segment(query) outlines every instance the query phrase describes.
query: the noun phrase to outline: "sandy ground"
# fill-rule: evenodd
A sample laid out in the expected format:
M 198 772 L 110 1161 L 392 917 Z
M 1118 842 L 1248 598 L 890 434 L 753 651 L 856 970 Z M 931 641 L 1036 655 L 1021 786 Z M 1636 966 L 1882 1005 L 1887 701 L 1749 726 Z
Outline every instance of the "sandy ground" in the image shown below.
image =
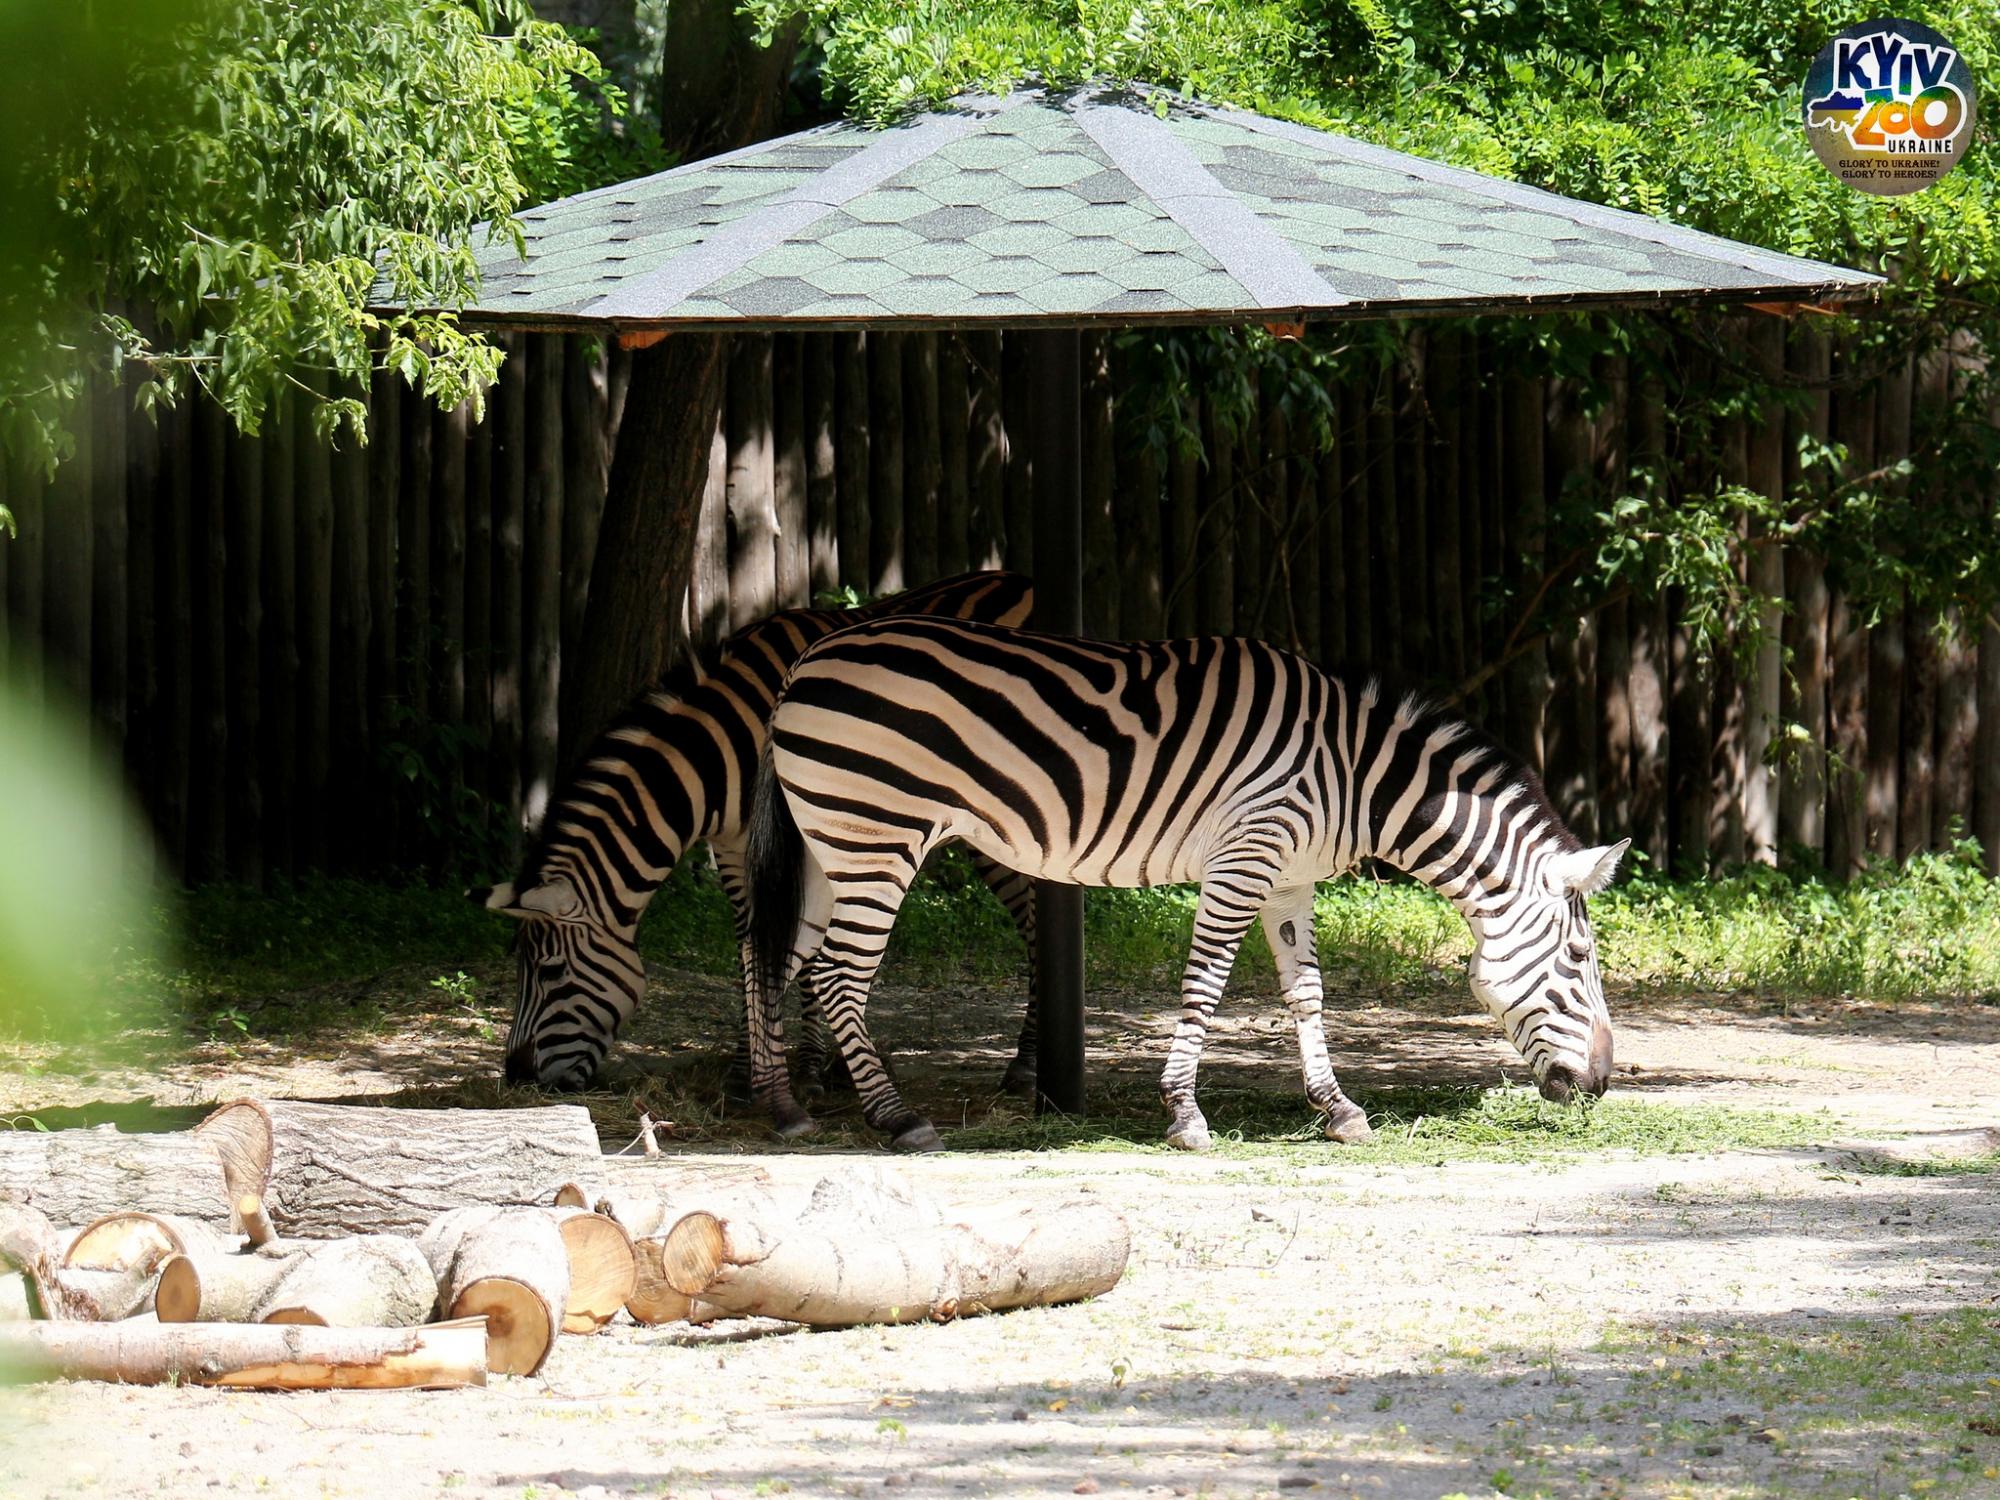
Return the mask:
M 1620 1085 L 1670 1099 L 1831 1111 L 1828 1144 L 1808 1150 L 1418 1168 L 1360 1167 L 1331 1147 L 1302 1163 L 1130 1153 L 965 1153 L 894 1164 L 939 1197 L 977 1201 L 1091 1199 L 1127 1214 L 1135 1248 L 1126 1281 L 1096 1303 L 946 1324 L 810 1334 L 758 1322 L 696 1330 L 623 1327 L 564 1341 L 543 1375 L 450 1394 L 269 1395 L 71 1385 L 0 1394 L 0 1496 L 501 1496 L 995 1494 L 1458 1496 L 2000 1496 L 2000 1422 L 1981 1417 L 1980 1391 L 2000 1410 L 2000 1211 L 1991 1174 L 1904 1178 L 1859 1170 L 1872 1156 L 1977 1152 L 1999 1118 L 2000 1032 L 1988 1007 L 1826 1005 L 1803 1014 L 1724 1002 L 1633 1008 L 1620 1018 Z M 468 1032 L 445 1048 L 384 1041 L 342 1065 L 289 1062 L 275 1049 L 193 1060 L 153 1082 L 165 1104 L 242 1092 L 387 1093 L 456 1066 L 487 1067 L 493 1046 Z M 1446 1005 L 1349 1007 L 1335 1019 L 1336 1056 L 1350 1085 L 1520 1069 L 1488 1021 Z M 1827 1349 L 1860 1347 L 1971 1308 L 1991 1358 L 1941 1396 L 1874 1402 L 1925 1371 L 1831 1369 Z M 970 1046 L 911 1048 L 936 997 L 884 995 L 880 1031 L 907 1039 L 898 1065 L 941 1120 L 990 1078 L 1005 1041 L 1004 1013 Z M 1227 1085 L 1293 1088 L 1289 1035 L 1276 1017 L 1238 1016 L 1217 1039 L 1205 1077 Z M 1092 1048 L 1109 1069 L 1151 1070 L 1167 1018 L 1154 1002 L 1100 1011 Z M 1712 1339 L 1797 1365 L 1781 1409 L 1700 1365 Z M 824 1151 L 757 1153 L 780 1180 L 808 1182 L 853 1160 Z M 91 1077 L 26 1105 L 115 1097 L 133 1081 Z

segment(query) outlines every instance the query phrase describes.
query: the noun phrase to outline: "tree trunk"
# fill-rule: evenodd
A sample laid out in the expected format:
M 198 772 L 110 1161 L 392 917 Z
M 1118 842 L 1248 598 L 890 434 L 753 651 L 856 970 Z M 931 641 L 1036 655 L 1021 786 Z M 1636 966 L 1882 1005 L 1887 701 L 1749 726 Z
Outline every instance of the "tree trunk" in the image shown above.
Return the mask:
M 924 331 L 903 338 L 902 379 L 906 417 L 904 500 L 905 528 L 905 587 L 918 586 L 939 577 L 940 528 L 943 476 L 939 403 L 938 335 Z
M 523 818 L 522 746 L 524 577 L 526 550 L 527 428 L 528 414 L 525 341 L 516 334 L 506 341 L 507 356 L 489 404 L 492 450 L 492 523 L 490 640 L 491 750 L 489 761 L 489 785 L 510 844 L 520 840 Z
M 1504 414 L 1505 474 L 1502 486 L 1515 502 L 1506 512 L 1506 565 L 1513 599 L 1524 602 L 1531 598 L 1547 566 L 1545 553 L 1546 497 L 1544 384 L 1538 379 L 1517 375 L 1507 378 L 1503 390 Z M 1545 765 L 1544 720 L 1550 688 L 1546 648 L 1538 644 L 1524 648 L 1505 671 L 1507 707 L 1504 743 L 1538 770 Z M 1540 626 L 1518 614 L 1506 621 L 1502 639 L 1511 634 L 1527 640 L 1538 634 Z M 1371 429 L 1371 451 L 1378 435 Z
M 556 1184 L 587 1174 L 601 1158 L 597 1137 L 587 1111 L 576 1105 L 517 1110 L 418 1110 L 320 1104 L 283 1100 L 247 1100 L 221 1106 L 194 1133 L 220 1157 L 227 1188 L 224 1206 L 246 1193 L 258 1193 L 274 1227 L 282 1235 L 312 1238 L 381 1231 L 415 1232 L 443 1211 L 472 1204 L 549 1204 Z
M 768 48 L 757 44 L 752 27 L 732 0 L 678 0 L 668 8 L 661 80 L 661 131 L 667 156 L 685 164 L 754 143 L 774 133 L 781 124 L 789 75 L 802 24 L 796 17 L 779 30 Z
M 997 568 L 1005 564 L 1007 539 L 1006 494 L 1006 435 L 1002 419 L 1001 362 L 1001 334 L 991 330 L 975 330 L 960 334 L 960 346 L 967 365 L 969 522 L 968 527 L 968 567 Z
M 972 528 L 969 458 L 971 420 L 967 350 L 962 336 L 954 334 L 938 335 L 937 349 L 940 479 L 936 568 L 939 576 L 957 576 L 970 568 Z
M 805 371 L 801 335 L 785 333 L 773 337 L 773 482 L 777 525 L 775 567 L 776 596 L 779 608 L 798 608 L 812 604 L 811 537 L 809 526 L 808 467 L 805 397 Z
M 575 746 L 585 745 L 638 691 L 659 677 L 667 664 L 685 591 L 709 457 L 710 439 L 719 412 L 722 338 L 708 334 L 676 334 L 636 354 L 591 575 L 584 633 L 589 648 L 563 677 L 563 721 Z
M 845 587 L 864 594 L 872 589 L 871 469 L 868 335 L 861 333 L 835 333 L 837 376 L 836 415 L 839 437 L 835 450 L 839 580 Z
M 338 1389 L 443 1389 L 486 1384 L 486 1332 L 477 1319 L 405 1329 L 337 1329 L 306 1327 L 135 1323 L 110 1324 L 32 1323 L 0 1328 L 0 1372 L 16 1380 L 88 1379 L 127 1384 L 187 1384 L 273 1390 Z
M 910 583 L 905 571 L 905 472 L 903 384 L 903 347 L 908 335 L 876 331 L 867 338 L 868 372 L 869 489 L 865 498 L 870 512 L 870 547 L 869 592 L 876 595 L 898 592 Z
M 837 589 L 842 581 L 838 476 L 839 452 L 835 440 L 838 398 L 837 339 L 829 334 L 801 335 L 804 365 L 804 438 L 809 590 L 811 598 Z
M 773 338 L 762 333 L 735 336 L 727 365 L 726 433 L 728 446 L 726 492 L 728 527 L 728 631 L 735 632 L 771 614 L 779 605 L 776 589 L 776 549 L 779 526 L 776 512 L 772 417 Z
M 438 1306 L 446 1318 L 485 1317 L 488 1367 L 499 1373 L 532 1374 L 544 1364 L 561 1330 L 569 1293 L 569 1266 L 562 1236 L 552 1216 L 542 1212 L 475 1206 L 451 1211 L 428 1227 L 417 1241 L 435 1276 Z
M 1829 599 L 1823 557 L 1800 546 L 1785 554 L 1783 572 L 1792 610 L 1786 619 L 1783 634 L 1791 668 L 1784 700 L 1786 715 L 1803 730 L 1807 745 L 1787 757 L 1780 798 L 1780 838 L 1783 845 L 1796 846 L 1824 858 L 1827 773 L 1827 707 L 1826 696 Z M 1806 409 L 1787 419 L 1784 473 L 1785 492 L 1794 494 L 1801 485 L 1823 483 L 1823 477 L 1806 470 L 1801 461 L 1801 439 L 1827 440 L 1830 417 L 1830 342 L 1822 332 L 1807 328 L 1790 339 L 1786 357 L 1791 376 L 1809 389 L 1813 398 Z
M 333 453 L 329 443 L 314 431 L 310 418 L 318 397 L 325 394 L 322 377 L 315 382 L 314 395 L 299 400 L 299 508 L 295 597 L 298 614 L 300 775 L 293 815 L 300 868 L 325 869 L 329 835 L 329 787 L 332 776 L 332 719 L 334 566 Z

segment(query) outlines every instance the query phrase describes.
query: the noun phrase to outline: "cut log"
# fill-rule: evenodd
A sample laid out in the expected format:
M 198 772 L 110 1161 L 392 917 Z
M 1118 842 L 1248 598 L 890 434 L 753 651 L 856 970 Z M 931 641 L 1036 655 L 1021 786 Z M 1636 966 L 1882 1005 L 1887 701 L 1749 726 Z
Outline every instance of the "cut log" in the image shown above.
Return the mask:
M 635 1251 L 630 1235 L 617 1220 L 581 1207 L 561 1207 L 547 1211 L 557 1226 L 567 1256 L 569 1288 L 562 1321 L 562 1331 L 577 1334 L 593 1333 L 610 1320 L 634 1295 L 636 1284 Z
M 436 1281 L 438 1306 L 447 1318 L 483 1316 L 487 1319 L 489 1370 L 511 1374 L 533 1374 L 546 1360 L 560 1331 L 568 1298 L 568 1262 L 561 1234 L 549 1214 L 498 1208 L 463 1208 L 444 1215 L 426 1229 L 416 1242 L 428 1259 Z
M 1117 1284 L 1129 1256 L 1129 1230 L 1120 1216 L 1084 1202 L 1045 1209 L 979 1213 L 918 1230 L 882 1229 L 840 1214 L 809 1212 L 795 1222 L 695 1213 L 676 1223 L 662 1247 L 666 1280 L 676 1290 L 739 1316 L 769 1316 L 823 1327 L 947 1319 L 1023 1306 L 1048 1305 L 1099 1295 Z
M 293 1261 L 305 1255 L 303 1250 L 295 1247 L 274 1253 L 270 1249 L 246 1253 L 175 1254 L 161 1265 L 155 1297 L 155 1312 L 161 1323 L 212 1322 L 243 1323 L 258 1321 L 255 1314 Z M 434 1300 L 435 1288 L 425 1261 L 425 1287 Z
M 470 1205 L 547 1205 L 554 1185 L 587 1174 L 580 1164 L 600 1161 L 599 1143 L 587 1111 L 575 1105 L 516 1110 L 417 1110 L 305 1103 L 281 1100 L 246 1100 L 223 1106 L 196 1127 L 195 1137 L 215 1149 L 227 1187 L 225 1206 L 256 1192 L 277 1234 L 308 1239 L 376 1232 L 417 1232 L 443 1212 Z
M 679 1322 L 704 1324 L 730 1315 L 713 1304 L 689 1297 L 675 1289 L 667 1279 L 664 1256 L 665 1235 L 653 1235 L 633 1241 L 635 1276 L 634 1290 L 624 1306 L 635 1322 L 649 1326 Z
M 235 1248 L 205 1222 L 184 1216 L 136 1212 L 122 1212 L 103 1216 L 78 1232 L 61 1258 L 64 1268 L 86 1270 L 156 1272 L 168 1257 L 177 1254 L 223 1254 Z
M 86 1223 L 143 1203 L 164 1214 L 225 1223 L 229 1202 L 215 1155 L 204 1142 L 189 1133 L 125 1134 L 106 1124 L 95 1128 L 46 1132 L 0 1132 L 0 1200 L 33 1206 L 57 1223 Z
M 176 1383 L 273 1390 L 324 1389 L 445 1389 L 486 1384 L 486 1333 L 478 1319 L 401 1329 L 343 1329 L 203 1323 L 171 1325 L 136 1323 L 113 1325 L 37 1323 L 0 1327 L 0 1377 L 16 1380 L 86 1379 L 131 1384 Z
M 428 1321 L 436 1302 L 436 1282 L 428 1259 L 412 1239 L 391 1235 L 371 1235 L 321 1243 L 283 1262 L 283 1270 L 255 1311 L 256 1322 L 334 1327 L 405 1327 Z

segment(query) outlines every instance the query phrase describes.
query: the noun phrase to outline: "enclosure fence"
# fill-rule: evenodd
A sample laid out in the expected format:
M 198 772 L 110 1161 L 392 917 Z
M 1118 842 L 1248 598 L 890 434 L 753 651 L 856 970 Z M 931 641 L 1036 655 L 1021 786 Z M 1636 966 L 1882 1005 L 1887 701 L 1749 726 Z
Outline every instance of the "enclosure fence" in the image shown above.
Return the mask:
M 1476 331 L 1415 332 L 1395 366 L 1332 392 L 1334 444 L 1315 455 L 1275 395 L 1242 433 L 1203 411 L 1207 456 L 1119 443 L 1113 419 L 1121 375 L 1109 340 L 1084 339 L 1085 628 L 1102 637 L 1246 633 L 1459 695 L 1468 714 L 1543 770 L 1557 807 L 1586 841 L 1629 836 L 1655 861 L 1690 870 L 1807 851 L 1841 871 L 1974 837 L 2000 855 L 2000 628 L 1906 612 L 1869 629 L 1815 554 L 1747 537 L 1745 582 L 1786 601 L 1754 663 L 1697 650 L 1678 598 L 1619 592 L 1570 631 L 1525 632 L 1525 604 L 1569 561 L 1547 555 L 1550 507 L 1577 494 L 1609 496 L 1667 437 L 1660 393 L 1606 365 L 1611 402 L 1586 413 L 1575 383 L 1517 374 Z M 322 444 L 296 396 L 253 438 L 204 401 L 145 420 L 118 391 L 96 391 L 76 457 L 50 483 L 5 476 L 20 535 L 0 544 L 0 655 L 22 713 L 59 700 L 89 704 L 101 756 L 117 762 L 152 822 L 164 866 L 191 881 L 511 859 L 556 782 L 560 672 L 575 656 L 630 355 L 574 336 L 515 335 L 484 420 L 434 408 L 387 376 L 370 393 L 371 444 Z M 685 626 L 698 642 L 842 588 L 870 596 L 973 566 L 1036 566 L 1023 430 L 1030 378 L 1017 344 L 994 332 L 738 336 L 700 514 Z M 1746 318 L 1744 341 L 1815 385 L 1809 408 L 1742 417 L 1724 432 L 1720 477 L 1775 497 L 1799 481 L 1801 438 L 1847 445 L 1850 466 L 1893 466 L 1949 386 L 1949 359 L 1915 359 L 1870 382 L 1832 382 L 1828 341 Z

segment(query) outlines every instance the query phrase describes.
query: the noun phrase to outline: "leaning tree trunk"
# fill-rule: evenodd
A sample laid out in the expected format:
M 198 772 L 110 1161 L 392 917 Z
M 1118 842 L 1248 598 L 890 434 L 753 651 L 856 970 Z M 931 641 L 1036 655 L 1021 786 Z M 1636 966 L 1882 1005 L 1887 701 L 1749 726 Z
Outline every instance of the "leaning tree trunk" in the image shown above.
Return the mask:
M 635 354 L 589 585 L 583 632 L 588 647 L 561 674 L 563 758 L 566 762 L 636 694 L 661 674 L 673 653 L 709 462 L 710 440 L 720 409 L 723 341 L 719 335 L 683 333 Z

